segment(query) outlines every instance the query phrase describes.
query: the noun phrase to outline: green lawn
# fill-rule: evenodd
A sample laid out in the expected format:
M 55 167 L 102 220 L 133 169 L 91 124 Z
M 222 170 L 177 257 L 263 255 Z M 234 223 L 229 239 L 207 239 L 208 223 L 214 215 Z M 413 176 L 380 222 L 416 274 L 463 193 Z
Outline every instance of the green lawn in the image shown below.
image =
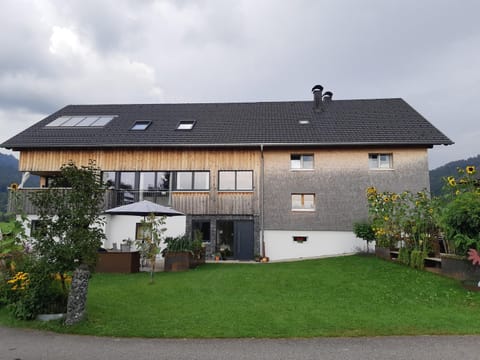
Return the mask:
M 87 322 L 68 329 L 57 323 L 19 322 L 12 319 L 5 309 L 0 310 L 0 324 L 33 327 L 83 334 L 136 337 L 296 337 L 406 335 L 429 334 L 480 334 L 480 293 L 467 292 L 455 281 L 429 273 L 415 270 L 371 257 L 350 256 L 344 257 L 284 263 L 256 264 L 207 264 L 197 269 L 182 273 L 156 273 L 154 285 L 149 284 L 149 275 L 145 273 L 127 275 L 95 274 L 90 284 Z

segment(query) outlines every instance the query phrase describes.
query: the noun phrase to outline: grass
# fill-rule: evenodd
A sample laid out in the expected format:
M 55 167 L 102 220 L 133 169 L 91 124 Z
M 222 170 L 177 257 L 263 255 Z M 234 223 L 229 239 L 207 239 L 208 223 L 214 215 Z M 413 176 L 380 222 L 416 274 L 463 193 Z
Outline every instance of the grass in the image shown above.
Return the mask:
M 81 334 L 127 337 L 207 338 L 234 337 L 269 337 L 367 336 L 394 335 L 452 334 L 480 334 L 480 293 L 467 292 L 456 281 L 370 257 L 352 256 L 317 260 L 253 265 L 243 264 L 207 264 L 197 269 L 182 273 L 156 273 L 154 285 L 149 284 L 148 274 L 95 274 L 90 283 L 88 302 L 88 320 L 68 329 L 58 322 L 48 323 L 15 321 L 3 308 L 0 312 L 0 324 L 31 327 Z

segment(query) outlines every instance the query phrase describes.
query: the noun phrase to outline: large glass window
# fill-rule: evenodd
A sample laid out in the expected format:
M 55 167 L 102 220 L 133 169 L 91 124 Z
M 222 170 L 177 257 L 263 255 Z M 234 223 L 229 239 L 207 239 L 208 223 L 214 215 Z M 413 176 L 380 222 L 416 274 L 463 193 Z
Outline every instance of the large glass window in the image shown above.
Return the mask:
M 291 170 L 307 169 L 309 170 L 314 168 L 314 155 L 312 154 L 291 154 Z
M 192 239 L 198 239 L 200 236 L 200 240 L 204 242 L 210 242 L 210 221 L 206 220 L 192 220 Z
M 102 178 L 103 182 L 107 188 L 114 188 L 115 186 L 115 179 L 116 173 L 114 172 L 108 171 L 110 172 L 103 172 L 102 174 Z
M 135 187 L 135 172 L 121 172 L 120 175 L 120 189 L 134 189 Z
M 250 170 L 246 171 L 239 171 L 219 171 L 219 184 L 218 189 L 221 191 L 249 191 L 253 190 L 253 171 Z
M 170 188 L 170 173 L 168 172 L 157 172 L 156 183 L 156 185 L 157 189 L 162 190 L 169 190 Z
M 302 194 L 292 194 L 291 196 L 292 210 L 301 211 L 314 211 L 315 209 L 315 194 L 306 194 L 300 193 Z

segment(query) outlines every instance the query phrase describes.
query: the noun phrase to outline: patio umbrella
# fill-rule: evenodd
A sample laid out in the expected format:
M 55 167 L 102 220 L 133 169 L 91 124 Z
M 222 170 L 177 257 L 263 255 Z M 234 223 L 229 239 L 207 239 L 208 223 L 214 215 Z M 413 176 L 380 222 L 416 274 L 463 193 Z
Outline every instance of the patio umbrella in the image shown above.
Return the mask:
M 154 215 L 159 216 L 180 216 L 185 215 L 183 213 L 168 207 L 151 202 L 151 201 L 144 200 L 138 202 L 109 209 L 105 211 L 106 214 L 115 215 L 126 215 L 143 216 L 147 216 L 153 213 Z

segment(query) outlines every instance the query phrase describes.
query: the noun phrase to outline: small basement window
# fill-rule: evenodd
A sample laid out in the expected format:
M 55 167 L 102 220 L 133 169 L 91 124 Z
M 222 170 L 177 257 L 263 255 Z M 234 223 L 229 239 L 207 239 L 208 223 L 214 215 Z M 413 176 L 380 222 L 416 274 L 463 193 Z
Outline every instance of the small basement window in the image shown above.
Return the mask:
M 133 126 L 132 126 L 130 130 L 141 131 L 145 130 L 150 126 L 151 122 L 152 121 L 140 120 L 138 121 L 136 121 Z
M 176 129 L 179 130 L 191 130 L 194 126 L 196 121 L 194 120 L 183 120 L 179 122 Z
M 293 236 L 293 241 L 298 243 L 302 243 L 307 241 L 308 237 L 306 236 Z

